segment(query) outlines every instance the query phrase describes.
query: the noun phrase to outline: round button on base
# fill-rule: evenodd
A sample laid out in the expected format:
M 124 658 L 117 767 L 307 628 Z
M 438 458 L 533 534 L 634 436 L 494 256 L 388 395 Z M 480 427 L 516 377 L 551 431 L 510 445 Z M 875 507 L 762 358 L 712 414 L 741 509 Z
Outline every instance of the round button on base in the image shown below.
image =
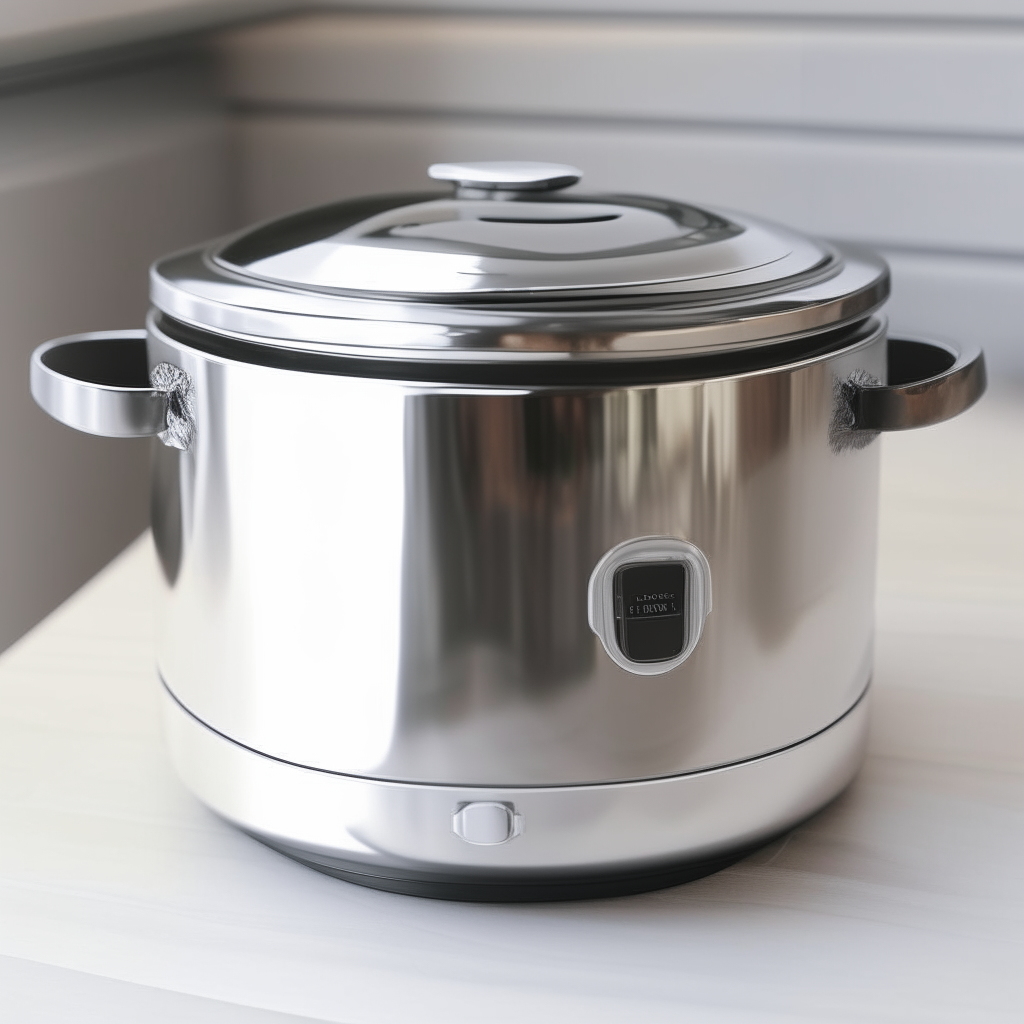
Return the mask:
M 452 831 L 463 840 L 475 845 L 501 845 L 522 832 L 522 816 L 516 813 L 513 805 L 498 802 L 481 801 L 461 804 L 452 815 Z

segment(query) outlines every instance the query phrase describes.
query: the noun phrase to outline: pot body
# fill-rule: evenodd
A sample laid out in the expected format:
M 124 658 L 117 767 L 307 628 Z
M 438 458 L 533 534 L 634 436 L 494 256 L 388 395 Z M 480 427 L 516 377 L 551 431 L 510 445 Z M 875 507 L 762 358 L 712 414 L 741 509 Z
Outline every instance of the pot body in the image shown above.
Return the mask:
M 566 388 L 469 388 L 287 370 L 213 357 L 150 327 L 149 360 L 181 366 L 195 385 L 196 433 L 190 452 L 159 446 L 154 476 L 154 533 L 167 581 L 158 659 L 162 680 L 181 708 L 229 741 L 272 758 L 323 772 L 416 785 L 514 787 L 593 785 L 676 776 L 756 758 L 802 742 L 842 718 L 864 694 L 871 673 L 879 445 L 836 445 L 837 382 L 858 371 L 881 378 L 885 371 L 884 325 L 876 321 L 856 343 L 826 356 L 737 376 L 647 386 Z M 614 663 L 587 624 L 587 586 L 596 563 L 615 544 L 649 535 L 683 538 L 702 550 L 710 567 L 714 605 L 695 650 L 683 664 L 661 675 L 637 676 Z

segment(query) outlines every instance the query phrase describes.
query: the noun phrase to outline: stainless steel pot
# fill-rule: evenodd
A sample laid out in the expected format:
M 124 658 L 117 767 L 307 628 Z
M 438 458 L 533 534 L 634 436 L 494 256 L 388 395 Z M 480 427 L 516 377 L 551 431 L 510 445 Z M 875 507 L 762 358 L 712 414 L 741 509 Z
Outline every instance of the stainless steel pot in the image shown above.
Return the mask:
M 432 174 L 455 182 L 455 194 L 373 197 L 299 214 L 158 262 L 152 273 L 153 308 L 146 331 L 77 336 L 43 344 L 32 357 L 32 392 L 46 411 L 75 428 L 113 436 L 156 435 L 152 527 L 166 583 L 158 659 L 172 756 L 184 781 L 214 810 L 272 846 L 340 877 L 399 891 L 464 898 L 511 899 L 580 896 L 665 885 L 718 868 L 817 810 L 847 786 L 861 761 L 872 656 L 879 432 L 938 422 L 971 405 L 984 390 L 984 360 L 976 348 L 888 338 L 878 310 L 888 294 L 887 268 L 873 253 L 815 241 L 749 217 L 640 196 L 591 196 L 571 190 L 580 172 L 556 164 L 435 165 Z

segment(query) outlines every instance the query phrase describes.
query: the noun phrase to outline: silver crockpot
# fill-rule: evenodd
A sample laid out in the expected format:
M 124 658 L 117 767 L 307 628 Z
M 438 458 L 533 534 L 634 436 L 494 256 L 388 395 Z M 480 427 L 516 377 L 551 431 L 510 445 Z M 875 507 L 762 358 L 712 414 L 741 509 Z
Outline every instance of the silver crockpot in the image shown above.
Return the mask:
M 471 899 L 559 898 L 655 888 L 717 869 L 820 809 L 849 783 L 862 760 L 872 659 L 880 431 L 933 424 L 972 405 L 986 385 L 979 349 L 886 338 L 887 266 L 869 251 L 812 239 L 751 217 L 644 196 L 577 192 L 578 171 L 557 164 L 435 164 L 448 191 L 368 197 L 296 214 L 158 262 L 154 268 L 147 331 L 73 336 L 42 345 L 32 357 L 32 394 L 51 415 L 74 428 L 108 436 L 156 436 L 151 519 L 165 584 L 158 661 L 171 754 L 184 781 L 214 811 L 278 850 L 348 880 L 397 891 Z

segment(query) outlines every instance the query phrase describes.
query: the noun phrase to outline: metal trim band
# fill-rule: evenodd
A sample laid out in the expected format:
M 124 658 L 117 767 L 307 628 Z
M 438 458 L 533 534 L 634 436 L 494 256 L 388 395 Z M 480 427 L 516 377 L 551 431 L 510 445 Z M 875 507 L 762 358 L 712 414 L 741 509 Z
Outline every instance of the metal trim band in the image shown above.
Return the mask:
M 675 382 L 700 381 L 791 368 L 872 342 L 884 327 L 884 321 L 874 317 L 805 338 L 785 340 L 773 345 L 722 353 L 681 355 L 660 359 L 547 360 L 514 362 L 455 360 L 407 359 L 359 357 L 342 354 L 279 348 L 256 339 L 228 335 L 184 323 L 154 310 L 147 319 L 148 330 L 156 337 L 197 350 L 213 358 L 285 370 L 394 381 L 506 388 L 629 387 Z

